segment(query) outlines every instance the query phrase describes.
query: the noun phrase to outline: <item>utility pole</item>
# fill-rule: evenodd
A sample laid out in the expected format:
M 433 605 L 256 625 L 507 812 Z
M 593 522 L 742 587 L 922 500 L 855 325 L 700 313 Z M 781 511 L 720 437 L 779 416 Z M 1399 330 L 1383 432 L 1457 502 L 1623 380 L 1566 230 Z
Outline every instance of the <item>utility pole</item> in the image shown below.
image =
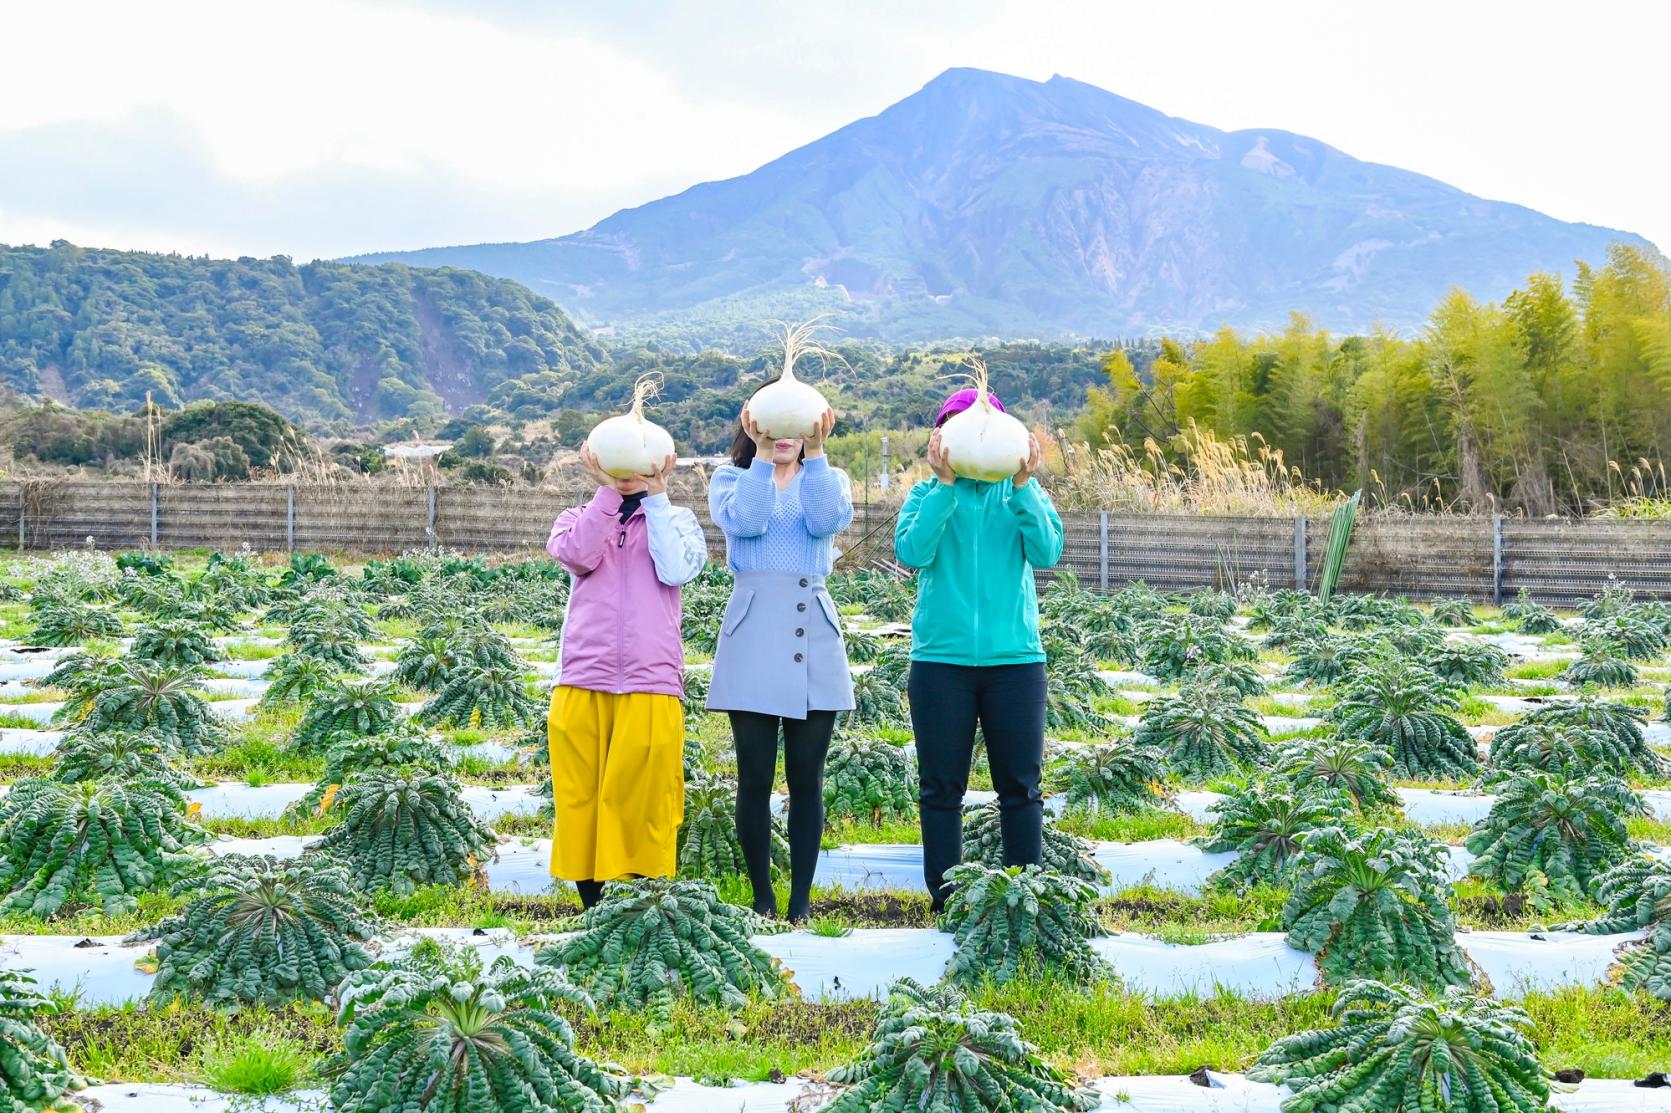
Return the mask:
M 890 447 L 888 434 L 884 433 L 880 436 L 881 454 L 881 471 L 879 477 L 879 491 L 885 494 L 889 488 L 889 465 Z

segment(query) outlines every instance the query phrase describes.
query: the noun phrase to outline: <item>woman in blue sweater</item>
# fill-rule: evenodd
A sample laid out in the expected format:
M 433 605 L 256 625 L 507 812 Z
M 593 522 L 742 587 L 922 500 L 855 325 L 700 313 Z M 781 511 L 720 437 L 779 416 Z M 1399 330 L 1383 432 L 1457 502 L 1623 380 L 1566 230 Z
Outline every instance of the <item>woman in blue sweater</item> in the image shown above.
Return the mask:
M 732 463 L 717 470 L 709 486 L 710 515 L 727 536 L 727 562 L 736 579 L 718 641 L 707 707 L 730 714 L 738 765 L 737 832 L 749 872 L 755 912 L 776 915 L 776 897 L 772 887 L 770 805 L 781 731 L 789 796 L 788 827 L 791 856 L 791 894 L 786 913 L 793 923 L 807 918 L 824 823 L 822 779 L 826 754 L 838 713 L 855 706 L 839 616 L 824 583 L 833 563 L 833 538 L 851 523 L 853 508 L 848 476 L 825 458 L 824 443 L 834 425 L 834 413 L 827 410 L 817 430 L 805 438 L 773 439 L 757 428 L 745 405 L 731 453 Z

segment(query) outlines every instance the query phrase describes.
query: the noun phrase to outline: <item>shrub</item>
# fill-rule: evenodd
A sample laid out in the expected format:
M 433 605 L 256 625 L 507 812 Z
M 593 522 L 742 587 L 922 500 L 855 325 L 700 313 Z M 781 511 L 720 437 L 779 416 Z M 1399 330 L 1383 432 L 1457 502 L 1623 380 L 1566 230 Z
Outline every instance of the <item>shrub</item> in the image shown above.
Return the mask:
M 1642 940 L 1625 945 L 1620 954 L 1619 979 L 1628 990 L 1644 990 L 1662 1001 L 1671 1001 L 1671 863 L 1648 854 L 1638 852 L 1605 873 L 1595 887 L 1595 897 L 1607 910 L 1592 921 L 1556 925 L 1557 930 L 1580 931 L 1593 934 L 1612 934 L 1636 931 L 1646 932 Z
M 1106 884 L 1109 875 L 1096 860 L 1088 842 L 1046 823 L 1043 830 L 1042 866 L 1051 872 L 1097 884 Z M 1000 810 L 996 800 L 964 809 L 962 827 L 964 860 L 996 869 L 1004 868 Z
M 206 630 L 189 619 L 161 619 L 147 623 L 136 631 L 129 651 L 134 657 L 171 666 L 195 666 L 219 660 L 222 655 Z
M 61 1110 L 78 1110 L 82 1107 L 61 1100 L 70 1092 L 84 1087 L 87 1083 L 71 1069 L 64 1049 L 37 1025 L 36 1016 L 57 1012 L 56 1004 L 37 990 L 35 979 L 23 970 L 0 969 L 0 1101 L 9 1113 L 44 1113 Z
M 1467 963 L 1454 941 L 1454 918 L 1448 902 L 1451 887 L 1443 869 L 1443 846 L 1415 832 L 1376 829 L 1355 837 L 1338 828 L 1324 828 L 1300 836 L 1301 852 L 1291 893 L 1281 916 L 1291 946 L 1314 954 L 1326 980 L 1338 984 L 1361 976 L 1420 985 L 1467 985 L 1470 979 Z
M 590 1009 L 591 1000 L 554 969 L 522 966 L 506 955 L 485 966 L 476 948 L 424 941 L 408 955 L 384 961 L 350 976 L 342 987 L 338 1024 L 344 1028 L 343 1051 L 326 1066 L 335 1113 L 385 1113 L 392 1109 L 502 1113 L 616 1113 L 635 1083 L 616 1067 L 597 1064 L 576 1053 L 573 1027 L 557 1010 L 563 1003 Z
M 378 680 L 362 681 L 340 678 L 316 694 L 299 721 L 292 743 L 294 749 L 303 753 L 318 753 L 345 739 L 383 734 L 394 728 L 401 719 L 401 711 L 394 698 L 395 690 L 392 684 Z
M 1318 794 L 1290 793 L 1259 781 L 1229 792 L 1209 809 L 1215 817 L 1211 833 L 1197 840 L 1204 850 L 1212 853 L 1235 852 L 1239 857 L 1214 875 L 1217 882 L 1228 885 L 1287 884 L 1296 866 L 1301 835 L 1330 826 L 1334 819 L 1335 803 L 1329 798 Z
M 747 869 L 738 840 L 735 823 L 736 789 L 734 782 L 722 778 L 687 774 L 684 820 L 678 834 L 678 873 L 685 877 L 713 880 L 725 877 L 746 875 Z M 781 816 L 772 820 L 771 853 L 774 869 L 789 870 L 789 849 Z
M 1052 763 L 1049 771 L 1056 791 L 1064 794 L 1066 811 L 1094 814 L 1121 815 L 1165 806 L 1168 802 L 1163 755 L 1158 749 L 1126 740 L 1066 747 L 1061 757 Z
M 1396 772 L 1409 777 L 1454 777 L 1472 774 L 1478 767 L 1477 746 L 1465 727 L 1448 713 L 1459 706 L 1450 686 L 1435 674 L 1405 657 L 1381 656 L 1358 675 L 1329 714 L 1340 734 L 1370 742 L 1390 752 Z
M 836 739 L 828 754 L 823 785 L 826 816 L 864 819 L 879 825 L 885 820 L 908 819 L 916 816 L 917 780 L 911 755 L 901 747 L 883 740 L 856 738 Z
M 1265 761 L 1267 753 L 1262 724 L 1253 711 L 1241 704 L 1239 697 L 1221 688 L 1191 685 L 1172 696 L 1160 696 L 1146 703 L 1133 738 L 1138 745 L 1153 747 L 1165 755 L 1167 766 L 1187 779 L 1203 780 L 1219 776 Z
M 831 1083 L 849 1088 L 819 1109 L 818 1113 L 877 1113 L 954 1110 L 964 1113 L 1084 1113 L 1103 1104 L 1096 1090 L 1076 1087 L 1067 1077 L 1040 1059 L 1035 1048 L 1023 1041 L 1018 1024 L 1006 1014 L 978 1010 L 950 986 L 928 989 L 907 978 L 893 985 L 873 1038 L 856 1062 L 830 1072 Z
M 771 924 L 748 909 L 722 901 L 710 883 L 698 880 L 650 879 L 607 884 L 601 901 L 582 916 L 579 932 L 538 953 L 539 964 L 560 966 L 605 1005 L 645 1011 L 665 1023 L 678 999 L 688 997 L 698 1003 L 734 1010 L 744 1007 L 751 994 L 774 999 L 789 991 L 780 963 L 751 943 L 750 935 L 771 930 Z
M 1609 773 L 1578 777 L 1525 769 L 1497 783 L 1497 797 L 1488 815 L 1477 823 L 1465 844 L 1476 857 L 1470 872 L 1491 880 L 1508 892 L 1521 892 L 1531 871 L 1541 871 L 1556 898 L 1576 902 L 1589 896 L 1601 874 L 1627 858 L 1631 846 L 1624 818 L 1645 813 L 1645 805 L 1630 787 Z
M 177 996 L 224 1008 L 325 1000 L 345 977 L 372 964 L 364 945 L 374 937 L 376 926 L 363 895 L 345 871 L 327 860 L 228 855 L 217 859 L 207 873 L 175 884 L 175 895 L 192 894 L 194 898 L 177 913 L 134 936 L 130 942 L 155 941 L 158 967 L 150 998 L 161 1003 Z
M 1389 753 L 1367 742 L 1335 736 L 1302 740 L 1283 752 L 1277 768 L 1278 775 L 1296 792 L 1321 792 L 1334 794 L 1361 812 L 1377 808 L 1398 808 L 1402 802 L 1386 781 L 1393 763 Z
M 490 729 L 529 725 L 543 717 L 544 709 L 525 689 L 520 673 L 515 667 L 484 666 L 467 661 L 452 670 L 443 688 L 417 712 L 418 722 Z
M 1295 1094 L 1283 1103 L 1284 1113 L 1360 1110 L 1369 1113 L 1544 1113 L 1549 1107 L 1549 1081 L 1530 1036 L 1531 1022 L 1523 1011 L 1453 985 L 1435 997 L 1406 986 L 1357 979 L 1345 986 L 1332 1008 L 1335 1028 L 1302 1032 L 1280 1039 L 1264 1051 L 1248 1074 L 1251 1080 L 1287 1085 Z
M 1087 940 L 1102 933 L 1090 908 L 1098 892 L 1088 881 L 1032 866 L 995 869 L 967 861 L 945 874 L 952 888 L 946 903 L 944 926 L 954 935 L 957 947 L 943 976 L 955 984 L 976 985 L 988 980 L 1005 985 L 1027 970 L 1074 984 L 1089 984 L 1111 973 Z
M 48 919 L 70 900 L 97 901 L 107 915 L 124 915 L 137 909 L 137 895 L 170 882 L 190 866 L 189 847 L 204 840 L 203 831 L 187 823 L 175 792 L 153 782 L 124 783 L 114 780 L 69 784 L 32 778 L 16 783 L 0 804 L 0 883 L 5 909 Z
M 479 822 L 463 801 L 457 783 L 448 775 L 400 767 L 371 770 L 351 777 L 338 792 L 334 804 L 343 812 L 343 821 L 327 833 L 313 849 L 343 861 L 359 885 L 366 888 L 388 888 L 403 896 L 427 884 L 451 885 L 471 880 L 478 874 L 481 862 L 493 853 L 495 834 Z
M 209 753 L 221 744 L 227 730 L 198 692 L 203 672 L 195 666 L 171 666 L 130 659 L 121 661 L 106 679 L 103 689 L 94 696 L 83 727 L 90 732 L 119 731 L 147 734 L 171 750 L 193 756 Z

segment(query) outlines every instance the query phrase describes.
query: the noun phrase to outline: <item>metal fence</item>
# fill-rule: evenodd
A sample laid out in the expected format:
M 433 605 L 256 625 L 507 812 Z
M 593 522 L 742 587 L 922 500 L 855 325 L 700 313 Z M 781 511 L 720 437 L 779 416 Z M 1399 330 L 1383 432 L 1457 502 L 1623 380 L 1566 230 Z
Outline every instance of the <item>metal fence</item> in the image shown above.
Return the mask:
M 584 499 L 586 491 L 255 484 L 176 485 L 80 480 L 0 482 L 0 537 L 14 538 L 19 548 L 211 548 L 387 554 L 437 545 L 468 552 L 526 554 L 540 551 L 557 512 Z M 1618 521 L 1532 521 L 1488 517 L 1363 515 L 1359 518 L 1340 581 L 1340 590 L 1502 601 L 1525 586 L 1539 602 L 1567 606 L 1616 582 L 1652 597 L 1671 598 L 1671 523 Z M 1215 517 L 1108 512 L 1064 513 L 1066 548 L 1058 570 L 1071 569 L 1085 586 L 1110 591 L 1139 579 L 1162 591 L 1232 586 L 1257 577 L 1276 587 L 1314 584 L 1327 545 L 1328 518 Z M 849 562 L 891 558 L 895 505 L 866 505 L 838 542 Z M 674 490 L 674 500 L 695 510 L 716 556 L 723 552 L 723 537 L 709 518 L 703 490 L 695 486 Z

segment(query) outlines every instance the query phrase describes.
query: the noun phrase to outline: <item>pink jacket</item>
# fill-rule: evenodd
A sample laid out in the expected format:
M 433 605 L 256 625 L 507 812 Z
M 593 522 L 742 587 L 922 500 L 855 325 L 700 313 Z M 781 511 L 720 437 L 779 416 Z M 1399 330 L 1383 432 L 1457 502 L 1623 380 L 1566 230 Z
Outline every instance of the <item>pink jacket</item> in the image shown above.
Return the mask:
M 587 505 L 566 510 L 555 521 L 546 548 L 573 576 L 562 634 L 558 684 L 614 694 L 645 693 L 683 696 L 680 585 L 696 577 L 706 561 L 706 541 L 692 511 L 672 505 L 665 494 L 647 496 L 625 524 L 618 520 L 623 497 L 611 487 L 600 487 Z

